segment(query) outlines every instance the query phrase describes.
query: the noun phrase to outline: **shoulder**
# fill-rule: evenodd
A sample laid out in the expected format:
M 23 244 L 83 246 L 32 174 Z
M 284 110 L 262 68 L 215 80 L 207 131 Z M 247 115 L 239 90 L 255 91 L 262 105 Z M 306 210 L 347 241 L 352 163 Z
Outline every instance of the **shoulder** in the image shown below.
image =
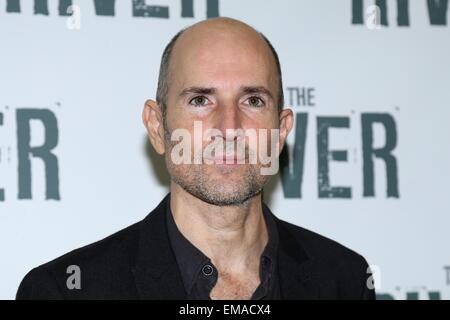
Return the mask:
M 324 288 L 322 293 L 327 296 L 334 298 L 338 295 L 342 298 L 352 298 L 375 299 L 375 293 L 373 289 L 370 289 L 368 284 L 371 279 L 371 273 L 369 265 L 364 257 L 355 251 L 331 239 L 312 231 L 279 219 L 278 224 L 280 231 L 280 237 L 284 237 L 284 242 L 294 243 L 303 250 L 314 267 L 314 272 L 318 280 Z
M 337 262 L 335 263 L 350 261 L 357 263 L 362 263 L 366 261 L 360 254 L 336 241 L 315 232 L 282 220 L 279 220 L 279 226 L 290 234 L 303 248 L 309 256 L 319 260 L 327 260 L 331 262 Z
M 111 281 L 115 276 L 123 278 L 131 277 L 129 269 L 138 246 L 140 221 L 101 240 L 67 253 L 51 261 L 37 267 L 28 272 L 21 282 L 15 298 L 19 299 L 53 299 L 64 298 L 67 291 L 67 282 L 71 280 L 70 276 L 78 272 L 83 275 L 83 281 L 80 285 L 90 292 L 94 292 L 105 285 L 114 286 L 115 281 Z M 120 279 L 122 283 L 128 279 Z M 73 293 L 78 292 L 73 289 Z

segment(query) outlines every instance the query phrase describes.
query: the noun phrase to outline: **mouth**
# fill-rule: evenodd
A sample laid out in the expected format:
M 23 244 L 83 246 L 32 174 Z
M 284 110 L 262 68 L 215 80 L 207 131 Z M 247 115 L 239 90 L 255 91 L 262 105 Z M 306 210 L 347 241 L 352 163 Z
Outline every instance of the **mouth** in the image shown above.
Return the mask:
M 227 166 L 225 167 L 232 166 L 236 166 L 240 164 L 245 164 L 246 162 L 246 158 L 244 157 L 239 157 L 235 156 L 231 155 L 233 156 L 227 156 L 212 158 L 205 158 L 206 161 L 207 159 L 207 163 L 211 163 L 218 166 Z

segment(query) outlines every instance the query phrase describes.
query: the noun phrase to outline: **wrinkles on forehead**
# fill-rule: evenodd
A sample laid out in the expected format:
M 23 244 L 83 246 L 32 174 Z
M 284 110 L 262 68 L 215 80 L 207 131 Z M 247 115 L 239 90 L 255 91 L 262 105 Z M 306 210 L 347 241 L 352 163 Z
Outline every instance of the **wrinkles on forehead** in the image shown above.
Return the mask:
M 180 36 L 175 45 L 172 54 L 169 72 L 170 82 L 169 99 L 175 95 L 186 86 L 203 86 L 218 87 L 226 90 L 242 86 L 266 86 L 276 97 L 278 80 L 275 60 L 267 44 L 259 33 L 251 27 L 239 21 L 227 18 L 217 18 L 203 21 L 190 27 Z

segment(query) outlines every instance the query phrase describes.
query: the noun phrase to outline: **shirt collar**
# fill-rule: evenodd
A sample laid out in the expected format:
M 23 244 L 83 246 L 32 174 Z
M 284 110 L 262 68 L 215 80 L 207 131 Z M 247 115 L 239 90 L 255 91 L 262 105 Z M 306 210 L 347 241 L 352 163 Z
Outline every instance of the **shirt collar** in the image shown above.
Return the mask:
M 169 237 L 172 249 L 174 253 L 182 276 L 184 285 L 187 293 L 191 292 L 194 282 L 203 265 L 209 262 L 209 258 L 205 255 L 188 240 L 179 230 L 174 220 L 170 206 L 170 201 L 168 201 L 166 216 Z
M 170 198 L 166 208 L 166 220 L 170 243 L 183 279 L 183 283 L 189 295 L 201 270 L 205 264 L 212 264 L 210 259 L 204 254 L 187 239 L 183 235 L 176 226 L 170 206 Z M 277 261 L 277 253 L 279 242 L 279 236 L 275 219 L 267 206 L 263 202 L 262 206 L 264 218 L 266 224 L 268 235 L 268 241 L 261 255 L 260 273 L 261 281 L 270 280 L 262 278 L 266 275 L 272 275 L 275 269 Z

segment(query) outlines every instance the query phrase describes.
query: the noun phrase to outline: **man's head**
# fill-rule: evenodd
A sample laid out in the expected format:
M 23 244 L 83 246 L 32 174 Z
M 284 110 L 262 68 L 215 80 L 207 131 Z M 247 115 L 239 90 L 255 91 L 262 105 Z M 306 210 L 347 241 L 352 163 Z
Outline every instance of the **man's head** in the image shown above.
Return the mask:
M 283 97 L 280 66 L 276 52 L 264 36 L 251 27 L 239 21 L 228 18 L 216 18 L 200 22 L 178 33 L 167 46 L 162 57 L 156 102 L 152 100 L 147 101 L 143 113 L 143 121 L 149 133 L 150 139 L 157 152 L 166 155 L 166 164 L 172 180 L 193 195 L 202 200 L 215 205 L 230 205 L 242 203 L 260 192 L 270 176 L 261 174 L 261 168 L 267 166 L 259 161 L 251 165 L 247 159 L 252 152 L 260 152 L 254 148 L 263 146 L 270 152 L 272 144 L 277 143 L 280 151 L 292 126 L 292 110 L 283 109 Z M 207 164 L 203 163 L 177 164 L 173 161 L 172 152 L 176 144 L 171 138 L 174 131 L 181 128 L 191 134 L 193 151 L 196 147 L 206 151 L 213 141 L 229 145 L 229 142 L 244 142 L 246 163 L 235 165 Z M 267 137 L 226 136 L 227 129 L 255 130 L 258 132 L 268 130 Z M 217 129 L 210 140 L 202 137 L 200 143 L 195 138 L 195 123 L 202 123 L 202 133 L 208 130 Z M 274 142 L 271 138 L 270 129 L 279 129 L 279 135 Z
M 170 41 L 164 49 L 160 65 L 160 69 L 159 74 L 157 92 L 156 97 L 156 101 L 160 106 L 164 116 L 167 104 L 167 99 L 169 84 L 169 71 L 170 61 L 173 49 L 175 44 L 178 39 L 188 28 L 184 28 L 175 35 Z M 278 91 L 277 98 L 278 110 L 281 111 L 284 105 L 284 99 L 281 68 L 278 55 L 276 51 L 268 39 L 261 33 L 259 33 L 263 40 L 264 40 L 271 51 L 276 65 L 277 71 Z M 231 23 L 239 21 L 227 18 L 221 18 L 226 20 L 224 21 L 230 20 Z

